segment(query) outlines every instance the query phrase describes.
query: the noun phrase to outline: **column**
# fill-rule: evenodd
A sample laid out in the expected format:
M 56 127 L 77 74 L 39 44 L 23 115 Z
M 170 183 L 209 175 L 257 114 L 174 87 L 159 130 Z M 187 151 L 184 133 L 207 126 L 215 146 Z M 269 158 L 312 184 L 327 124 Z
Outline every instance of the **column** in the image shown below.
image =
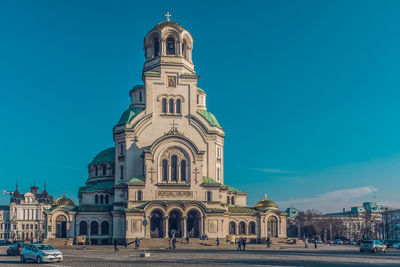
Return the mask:
M 168 216 L 165 216 L 164 219 L 165 230 L 164 233 L 165 238 L 168 238 L 169 237 L 169 233 L 168 228 L 169 228 L 168 221 Z
M 203 216 L 201 216 L 200 221 L 200 235 L 201 237 L 204 233 L 204 229 L 203 225 L 205 217 Z
M 183 236 L 181 237 L 186 238 L 187 236 L 187 216 L 184 216 L 182 217 L 183 223 L 182 222 L 183 228 Z

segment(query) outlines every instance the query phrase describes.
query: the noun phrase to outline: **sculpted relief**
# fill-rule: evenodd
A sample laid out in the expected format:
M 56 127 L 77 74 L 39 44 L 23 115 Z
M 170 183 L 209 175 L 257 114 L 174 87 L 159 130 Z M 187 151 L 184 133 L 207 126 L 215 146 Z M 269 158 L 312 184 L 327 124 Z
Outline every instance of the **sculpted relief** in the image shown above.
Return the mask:
M 157 197 L 164 198 L 193 198 L 193 192 L 191 191 L 157 191 L 156 194 Z

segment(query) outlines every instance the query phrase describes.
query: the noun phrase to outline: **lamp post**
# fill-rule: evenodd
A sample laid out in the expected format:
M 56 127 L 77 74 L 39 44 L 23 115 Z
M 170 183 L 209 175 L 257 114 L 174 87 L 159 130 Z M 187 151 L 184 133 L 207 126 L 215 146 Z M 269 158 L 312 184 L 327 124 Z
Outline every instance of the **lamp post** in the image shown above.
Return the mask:
M 141 257 L 150 257 L 150 253 L 146 252 L 146 231 L 147 225 L 148 223 L 146 219 L 144 219 L 142 223 L 144 227 L 144 251 L 141 255 Z

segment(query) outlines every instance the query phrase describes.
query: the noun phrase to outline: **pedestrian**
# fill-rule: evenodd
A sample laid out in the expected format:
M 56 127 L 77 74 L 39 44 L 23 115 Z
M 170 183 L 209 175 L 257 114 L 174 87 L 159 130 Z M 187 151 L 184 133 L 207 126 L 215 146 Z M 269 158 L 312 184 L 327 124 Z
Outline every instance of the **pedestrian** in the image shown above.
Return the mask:
M 114 252 L 118 252 L 119 250 L 117 246 L 117 241 L 115 238 L 114 243 Z
M 267 248 L 270 248 L 271 246 L 271 240 L 269 236 L 267 238 Z
M 305 248 L 308 248 L 308 241 L 309 240 L 305 239 L 304 244 L 305 244 Z
M 243 249 L 244 252 L 247 244 L 246 238 L 245 237 L 242 241 Z
M 241 251 L 242 247 L 242 242 L 241 238 L 240 238 L 237 243 L 238 245 L 237 251 Z
M 138 241 L 139 241 L 137 237 L 136 238 L 134 242 L 135 245 L 135 249 L 138 249 Z
M 176 238 L 173 238 L 172 241 L 173 249 L 176 249 Z
M 315 239 L 314 242 L 315 249 L 317 249 L 317 239 Z
M 124 239 L 124 246 L 126 250 L 128 244 L 127 239 Z
M 219 242 L 220 244 L 219 238 L 217 236 L 216 243 L 217 247 L 219 247 Z
M 170 236 L 169 241 L 169 249 L 173 248 L 172 247 L 172 240 Z
M 188 245 L 189 243 L 189 236 L 187 234 L 186 241 Z

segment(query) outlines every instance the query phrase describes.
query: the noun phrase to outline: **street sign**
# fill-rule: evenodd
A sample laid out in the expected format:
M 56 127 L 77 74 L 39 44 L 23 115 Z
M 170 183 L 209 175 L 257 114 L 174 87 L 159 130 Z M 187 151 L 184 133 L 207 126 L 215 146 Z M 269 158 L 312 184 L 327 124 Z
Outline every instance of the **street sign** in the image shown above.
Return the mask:
M 143 223 L 142 221 L 143 226 L 147 226 L 148 223 L 146 219 L 144 221 L 143 219 Z

